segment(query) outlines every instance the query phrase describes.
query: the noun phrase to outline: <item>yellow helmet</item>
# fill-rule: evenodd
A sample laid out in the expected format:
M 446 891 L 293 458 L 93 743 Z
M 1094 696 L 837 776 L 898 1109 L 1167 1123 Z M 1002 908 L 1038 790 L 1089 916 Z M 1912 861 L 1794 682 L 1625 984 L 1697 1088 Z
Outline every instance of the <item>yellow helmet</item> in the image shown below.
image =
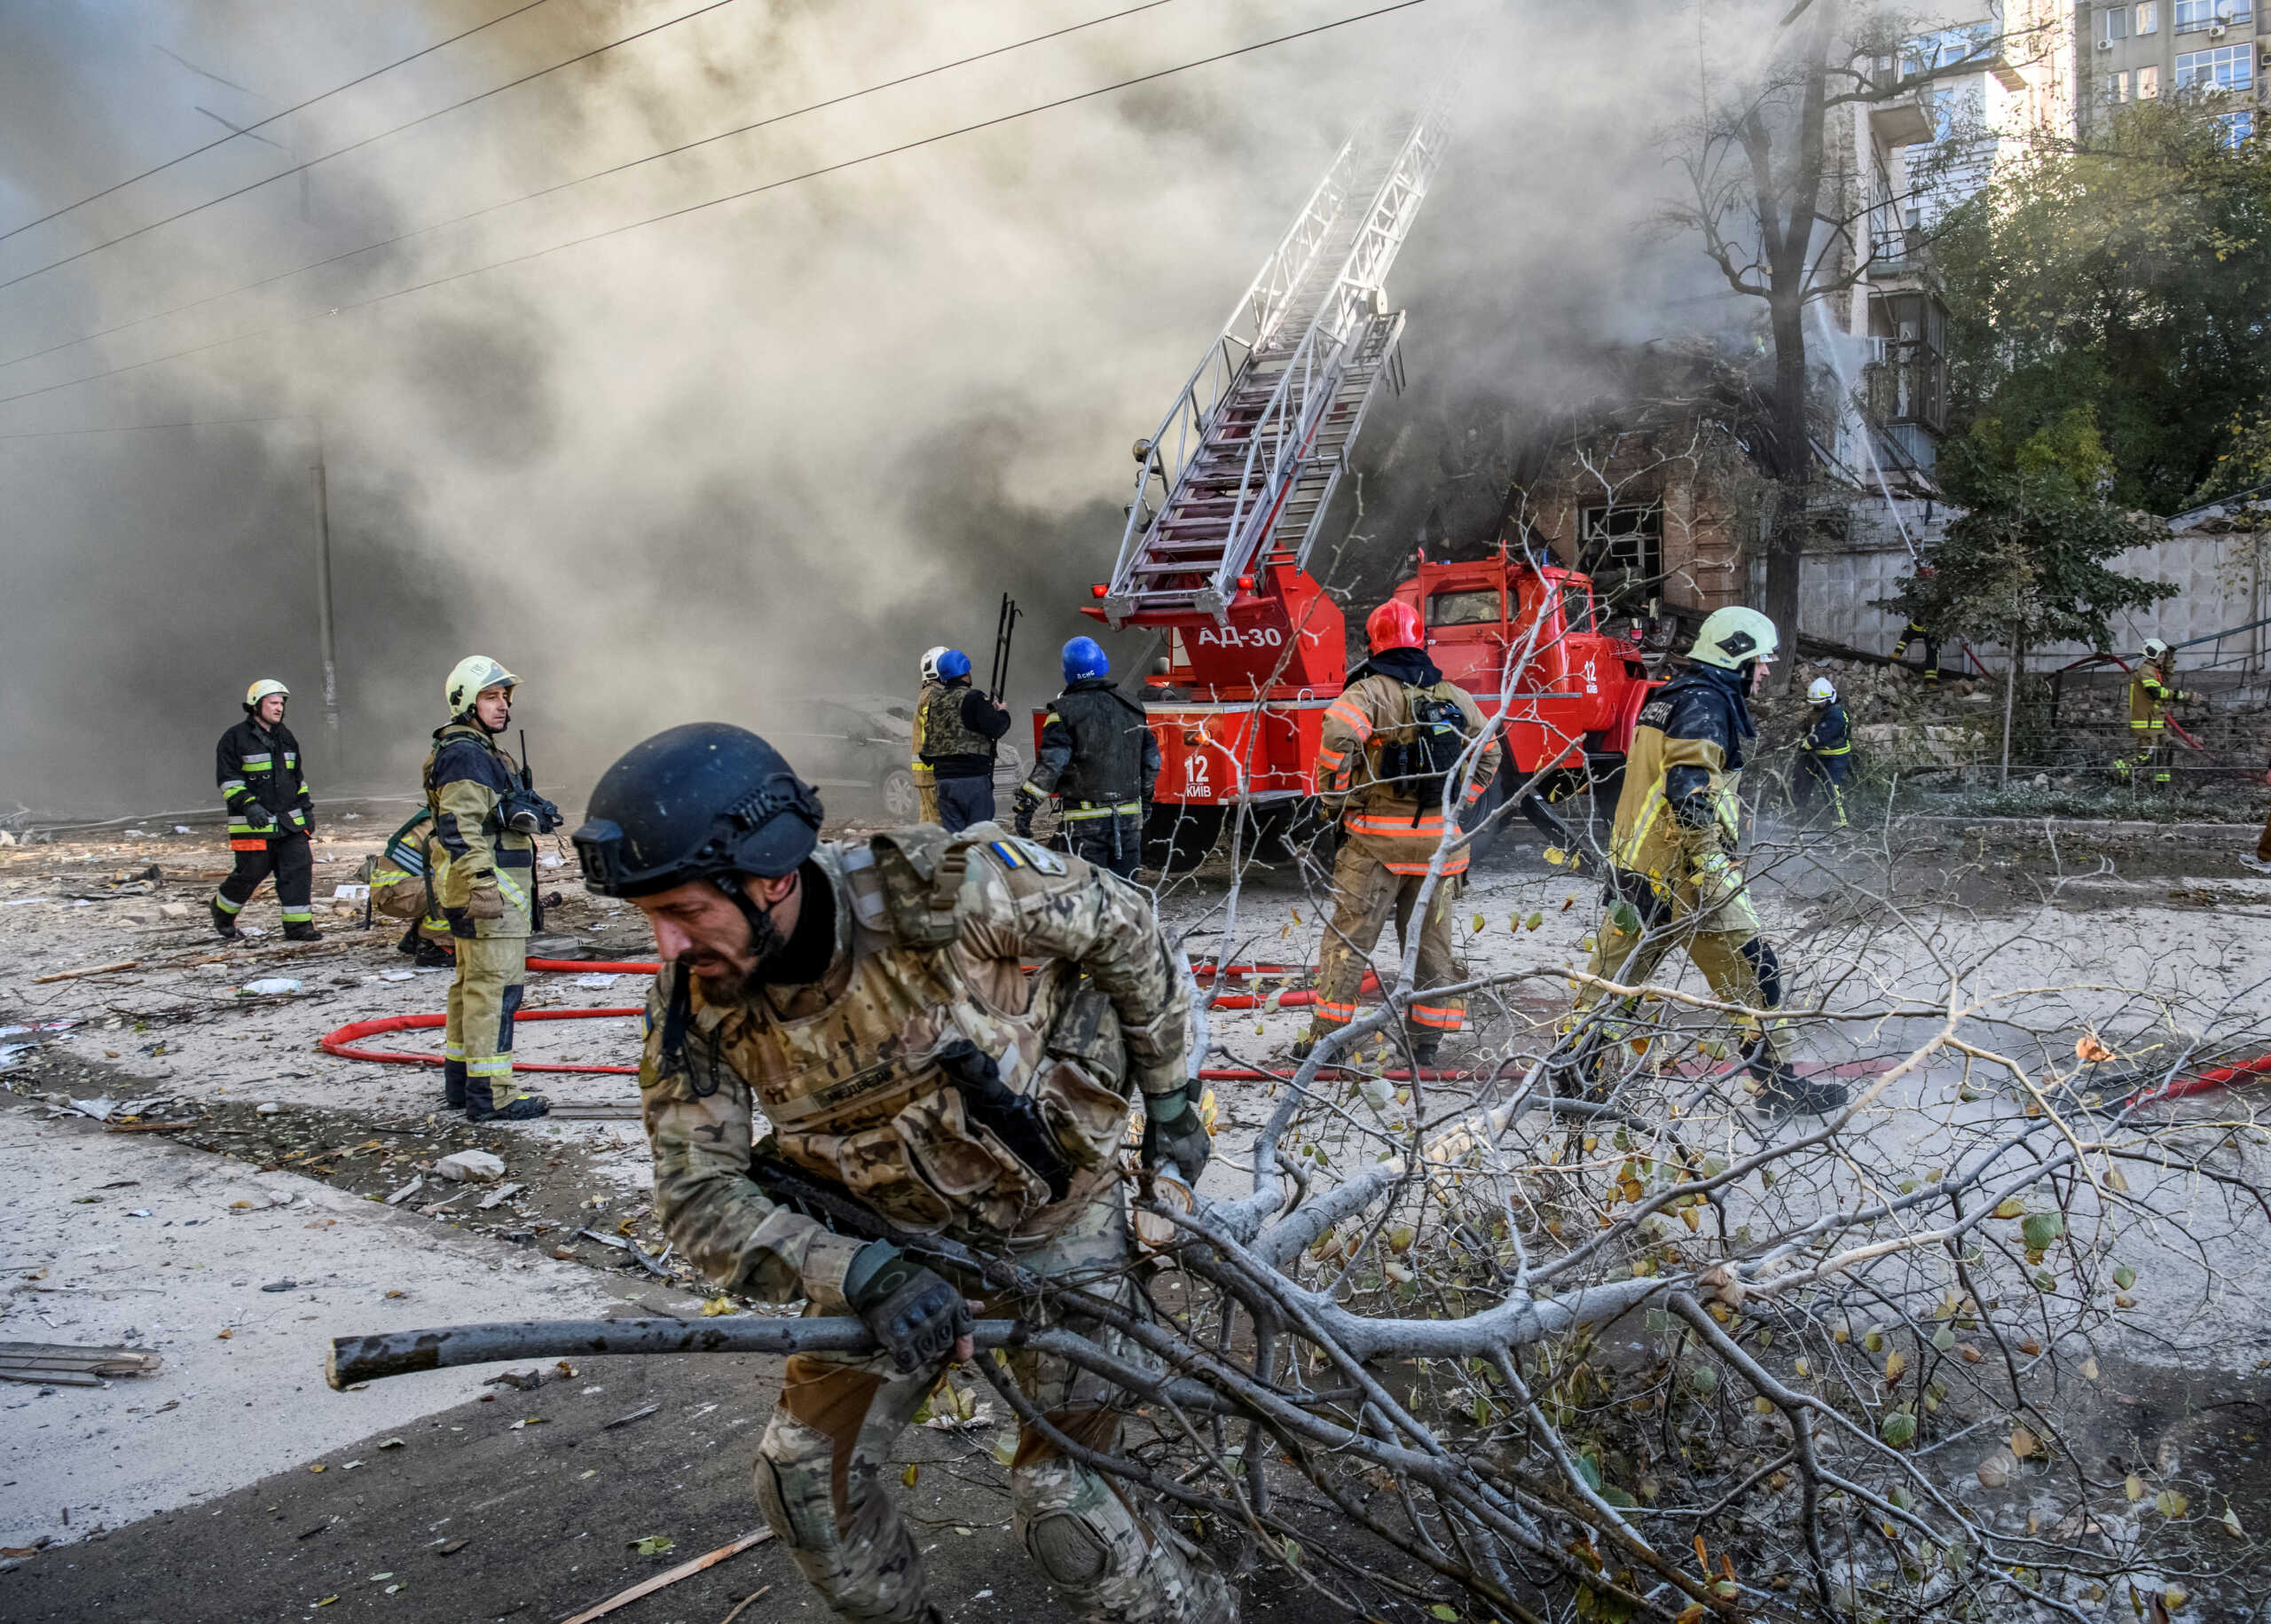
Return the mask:
M 1756 610 L 1742 607 L 1727 607 L 1715 610 L 1704 619 L 1687 657 L 1698 662 L 1733 671 L 1752 661 L 1771 663 L 1779 649 L 1779 633 L 1772 619 Z
M 253 682 L 248 689 L 243 703 L 244 710 L 249 712 L 255 710 L 264 698 L 271 694 L 282 695 L 288 699 L 290 689 L 281 681 L 271 679 L 263 679 Z
M 452 716 L 460 715 L 471 708 L 479 693 L 494 686 L 515 687 L 520 679 L 494 659 L 478 655 L 467 656 L 453 668 L 447 679 L 445 697 Z

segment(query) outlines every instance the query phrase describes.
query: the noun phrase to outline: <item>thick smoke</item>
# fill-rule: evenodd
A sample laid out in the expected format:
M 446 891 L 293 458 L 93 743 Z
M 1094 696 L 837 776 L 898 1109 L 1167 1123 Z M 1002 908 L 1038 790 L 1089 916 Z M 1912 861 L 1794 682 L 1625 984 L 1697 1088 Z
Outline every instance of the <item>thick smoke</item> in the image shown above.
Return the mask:
M 1692 246 L 1643 231 L 1675 179 L 1654 142 L 1694 76 L 1693 6 L 1434 4 L 374 304 L 372 296 L 1362 8 L 1289 0 L 1177 4 L 546 198 L 0 370 L 0 396 L 194 349 L 198 353 L 1 405 L 0 802 L 100 813 L 209 799 L 209 747 L 255 675 L 287 679 L 318 790 L 409 793 L 449 665 L 479 649 L 523 675 L 523 716 L 547 780 L 579 785 L 646 732 L 696 717 L 755 719 L 795 696 L 905 690 L 924 645 L 960 643 L 984 670 L 1000 592 L 1024 603 L 1011 699 L 1022 707 L 1054 691 L 1054 652 L 1108 566 L 1136 469 L 1129 458 L 1346 132 L 1375 108 L 1415 103 L 1462 62 L 1462 129 L 1390 290 L 1411 311 L 1408 396 L 1380 406 L 1361 458 L 1378 481 L 1423 490 L 1442 472 L 1488 486 L 1526 412 L 1589 387 L 1583 358 L 1599 345 L 1699 325 L 1692 296 L 1712 287 Z M 1004 0 L 956 6 L 739 3 L 0 292 L 0 355 L 15 357 L 728 126 L 1099 13 L 1103 0 Z M 510 8 L 501 4 L 294 8 L 112 3 L 13 7 L 0 16 L 0 231 L 221 133 L 202 108 L 240 123 Z M 0 244 L 0 280 L 483 87 L 693 7 L 551 4 L 262 131 Z M 327 459 L 344 752 L 324 741 L 316 645 L 312 453 L 318 419 Z M 55 432 L 226 418 L 277 420 L 130 433 Z M 1405 499 L 1391 528 L 1408 532 L 1431 508 Z

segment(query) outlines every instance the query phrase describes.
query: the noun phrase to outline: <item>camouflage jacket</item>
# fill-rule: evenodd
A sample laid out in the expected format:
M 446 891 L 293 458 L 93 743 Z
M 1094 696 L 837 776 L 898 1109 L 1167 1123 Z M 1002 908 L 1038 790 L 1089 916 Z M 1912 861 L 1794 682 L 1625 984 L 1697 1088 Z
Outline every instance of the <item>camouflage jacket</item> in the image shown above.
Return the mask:
M 1116 1187 L 1133 1091 L 1171 1093 L 1187 1080 L 1188 984 L 1142 890 L 986 823 L 950 836 L 928 825 L 818 848 L 803 875 L 833 888 L 837 938 L 833 963 L 818 983 L 764 988 L 718 1003 L 666 964 L 652 989 L 640 1079 L 644 1123 L 652 1145 L 656 1210 L 671 1238 L 714 1281 L 779 1301 L 805 1296 L 827 1309 L 839 1306 L 845 1266 L 864 1243 L 776 1202 L 750 1175 L 758 1114 L 772 1129 L 767 1153 L 848 1192 L 900 1229 L 947 1234 L 983 1245 L 1018 1244 L 1051 1236 Z M 990 1130 L 969 1118 L 938 1064 L 939 1051 L 960 1038 L 996 1058 L 1006 1087 L 1035 1099 L 1073 1176 L 1062 1200 Z

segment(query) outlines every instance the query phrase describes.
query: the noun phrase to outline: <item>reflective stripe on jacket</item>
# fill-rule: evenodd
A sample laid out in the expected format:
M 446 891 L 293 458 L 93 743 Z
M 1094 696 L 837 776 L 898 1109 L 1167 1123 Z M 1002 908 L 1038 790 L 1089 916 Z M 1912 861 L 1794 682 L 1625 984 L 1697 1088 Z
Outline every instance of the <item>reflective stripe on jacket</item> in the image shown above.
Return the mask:
M 283 722 L 268 730 L 250 717 L 224 732 L 216 746 L 216 781 L 229 817 L 229 832 L 232 841 L 280 838 L 306 830 L 311 824 L 312 804 L 301 768 L 296 739 Z M 270 815 L 256 823 L 250 814 L 256 806 Z
M 1470 694 L 1448 679 L 1420 689 L 1378 671 L 1353 683 L 1328 706 L 1321 723 L 1316 773 L 1319 793 L 1340 804 L 1350 843 L 1395 874 L 1426 874 L 1447 828 L 1440 803 L 1422 806 L 1406 785 L 1379 781 L 1380 751 L 1391 740 L 1411 728 L 1414 696 L 1449 700 L 1458 707 L 1469 741 L 1481 735 L 1488 725 Z M 1499 745 L 1494 737 L 1475 756 L 1466 786 L 1458 792 L 1458 805 L 1471 805 L 1485 794 L 1498 767 Z M 1468 853 L 1462 848 L 1446 856 L 1442 873 L 1458 875 L 1468 867 Z

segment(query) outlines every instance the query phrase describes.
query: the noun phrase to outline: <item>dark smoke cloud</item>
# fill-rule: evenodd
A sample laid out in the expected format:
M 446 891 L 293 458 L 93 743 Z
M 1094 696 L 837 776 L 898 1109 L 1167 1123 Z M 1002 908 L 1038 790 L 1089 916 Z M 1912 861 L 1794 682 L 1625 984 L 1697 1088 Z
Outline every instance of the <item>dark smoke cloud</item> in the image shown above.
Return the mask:
M 0 802 L 104 812 L 209 797 L 209 748 L 250 677 L 283 676 L 322 788 L 410 792 L 449 664 L 478 648 L 526 677 L 523 710 L 547 778 L 583 783 L 645 732 L 696 716 L 755 717 L 774 696 L 904 688 L 924 645 L 962 643 L 983 669 L 1001 592 L 1025 603 L 1012 699 L 1029 704 L 1055 688 L 1055 651 L 1109 565 L 1136 468 L 1128 459 L 1348 128 L 1435 83 L 1475 14 L 1446 3 L 96 384 L 0 406 L 0 434 L 191 418 L 293 415 L 270 426 L 0 442 Z M 1708 289 L 1690 247 L 1645 235 L 1667 180 L 1653 139 L 1692 68 L 1693 9 L 1669 2 L 1582 9 L 1533 1 L 1489 8 L 1468 50 L 1462 132 L 1390 289 L 1411 310 L 1408 396 L 1382 404 L 1361 456 L 1404 499 L 1379 545 L 1408 548 L 1443 444 L 1583 388 L 1590 348 L 1696 322 L 1669 302 Z M 12 355 L 770 111 L 1094 14 L 1068 0 L 941 6 L 744 3 L 343 160 L 270 188 L 0 294 L 0 353 Z M 224 338 L 1063 92 L 1339 14 L 1297 0 L 1185 1 L 1138 19 L 527 205 L 0 373 L 0 395 Z M 155 46 L 285 101 L 491 13 L 437 4 L 366 8 L 337 27 L 262 6 L 13 7 L 0 29 L 0 227 L 206 138 L 193 104 L 215 90 Z M 684 7 L 558 4 L 293 121 L 286 139 L 315 152 Z M 243 143 L 0 247 L 0 278 L 277 167 L 276 153 Z M 324 759 L 314 643 L 310 419 L 321 415 L 328 453 L 346 751 Z

